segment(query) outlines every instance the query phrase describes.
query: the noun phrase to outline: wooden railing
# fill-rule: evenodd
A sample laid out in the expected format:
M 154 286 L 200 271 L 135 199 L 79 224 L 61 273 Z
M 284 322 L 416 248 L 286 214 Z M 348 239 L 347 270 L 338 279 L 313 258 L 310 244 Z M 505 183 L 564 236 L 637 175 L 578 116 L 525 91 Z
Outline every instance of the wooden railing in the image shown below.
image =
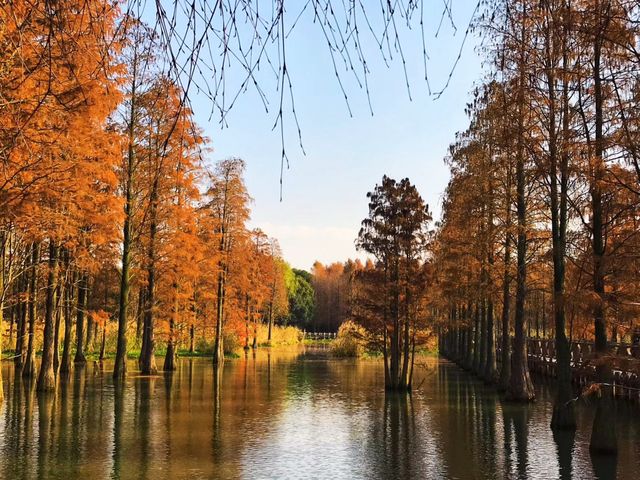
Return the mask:
M 640 361 L 640 345 L 635 345 L 621 343 L 609 345 L 612 356 L 613 368 L 613 391 L 615 396 L 640 402 L 640 376 L 630 369 Z M 571 343 L 570 350 L 571 355 L 572 379 L 575 384 L 582 386 L 592 383 L 596 380 L 596 368 L 594 358 L 594 346 L 592 342 L 584 341 L 576 341 Z M 527 345 L 530 370 L 540 374 L 554 377 L 556 373 L 556 364 L 557 360 L 555 343 L 554 339 L 540 339 L 530 338 Z M 500 362 L 501 356 L 501 349 L 498 343 L 496 355 L 497 361 Z
M 335 339 L 338 335 L 334 332 L 306 332 L 305 330 L 304 334 L 304 338 L 310 340 L 326 340 Z

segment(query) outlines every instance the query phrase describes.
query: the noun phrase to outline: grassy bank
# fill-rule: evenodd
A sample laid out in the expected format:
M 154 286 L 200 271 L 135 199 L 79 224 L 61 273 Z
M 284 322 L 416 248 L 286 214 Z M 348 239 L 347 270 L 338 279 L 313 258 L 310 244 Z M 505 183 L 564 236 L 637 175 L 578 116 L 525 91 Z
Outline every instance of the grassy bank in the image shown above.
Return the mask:
M 257 329 L 254 343 L 254 333 L 252 329 L 248 344 L 251 349 L 255 345 L 257 349 L 266 347 L 273 348 L 286 347 L 303 344 L 303 332 L 296 327 L 290 326 L 285 327 L 276 325 L 272 327 L 272 333 L 270 342 L 268 336 L 268 327 L 260 324 Z M 213 340 L 200 339 L 195 343 L 193 352 L 189 350 L 188 345 L 182 344 L 178 346 L 177 351 L 178 357 L 211 357 L 213 353 Z M 244 338 L 240 338 L 234 334 L 225 334 L 223 341 L 225 357 L 230 358 L 237 358 L 242 352 L 247 343 Z M 135 337 L 128 340 L 129 348 L 127 352 L 128 359 L 133 360 L 140 358 L 140 343 Z M 104 359 L 115 359 L 115 352 L 116 338 L 111 333 L 107 335 Z M 84 352 L 88 362 L 99 361 L 99 342 L 90 342 L 88 351 Z M 166 344 L 160 340 L 156 340 L 155 356 L 164 357 L 166 353 Z M 3 349 L 1 360 L 11 360 L 15 357 L 13 349 Z M 36 356 L 41 356 L 41 351 L 37 351 Z M 75 354 L 75 348 L 71 353 L 73 358 Z

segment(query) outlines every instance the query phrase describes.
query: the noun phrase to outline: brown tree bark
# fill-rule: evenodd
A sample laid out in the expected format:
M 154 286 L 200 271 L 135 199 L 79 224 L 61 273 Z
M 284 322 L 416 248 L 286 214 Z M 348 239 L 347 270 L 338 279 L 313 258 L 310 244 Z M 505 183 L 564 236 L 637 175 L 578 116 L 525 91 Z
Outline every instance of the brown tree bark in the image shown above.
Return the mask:
M 518 119 L 516 161 L 516 204 L 518 233 L 517 234 L 517 260 L 516 293 L 513 349 L 511 365 L 511 374 L 506 396 L 508 400 L 528 402 L 536 398 L 528 367 L 527 343 L 525 309 L 527 268 L 526 261 L 527 239 L 527 225 L 525 189 L 526 185 L 525 166 L 524 121 L 525 107 L 526 55 L 525 51 L 526 35 L 526 1 L 523 0 L 519 44 L 520 50 L 518 64 L 519 71 L 517 99 Z
M 156 252 L 155 248 L 157 229 L 157 213 L 158 203 L 159 171 L 155 176 L 150 194 L 150 202 L 149 245 L 147 255 L 147 278 L 146 301 L 143 325 L 143 339 L 142 348 L 140 356 L 140 367 L 142 375 L 153 375 L 157 373 L 157 368 L 155 360 L 154 318 L 155 300 L 156 266 Z
M 594 34 L 593 55 L 594 104 L 595 112 L 595 128 L 593 178 L 590 186 L 591 194 L 592 224 L 593 289 L 597 299 L 593 311 L 595 335 L 595 353 L 600 357 L 606 356 L 609 352 L 606 328 L 605 307 L 605 271 L 604 267 L 605 253 L 604 230 L 604 217 L 602 199 L 602 185 L 605 173 L 604 155 L 603 114 L 603 105 L 604 97 L 602 85 L 601 58 L 604 39 L 604 31 L 610 20 L 610 0 L 596 0 L 595 10 L 598 20 Z M 612 380 L 612 367 L 605 362 L 599 362 L 596 369 L 602 392 L 598 399 L 590 443 L 590 452 L 613 454 L 617 453 L 616 416 L 611 386 Z
M 75 275 L 70 273 L 70 278 L 68 279 L 66 288 L 64 288 L 64 308 L 65 332 L 63 342 L 63 349 L 60 367 L 60 375 L 63 380 L 68 380 L 71 372 L 71 343 L 73 319 L 72 316 L 72 304 L 74 296 L 72 288 L 74 281 Z M 69 266 L 68 252 L 65 255 L 65 263 Z
M 35 376 L 35 329 L 37 298 L 37 268 L 39 261 L 39 244 L 34 242 L 31 246 L 31 259 L 29 279 L 28 308 L 28 324 L 29 322 L 27 348 L 22 373 L 22 378 L 31 378 Z
M 56 380 L 54 368 L 54 349 L 55 311 L 58 273 L 58 248 L 54 240 L 49 240 L 49 255 L 45 307 L 45 324 L 44 329 L 42 358 L 37 383 L 37 391 L 54 391 L 56 386 Z
M 569 34 L 568 19 L 564 19 L 562 31 L 562 87 L 562 151 L 560 155 L 557 148 L 558 142 L 556 127 L 555 75 L 551 64 L 553 55 L 552 36 L 554 32 L 550 29 L 547 34 L 547 80 L 549 103 L 549 164 L 552 231 L 553 295 L 555 331 L 557 388 L 551 423 L 553 429 L 575 429 L 576 424 L 571 381 L 570 345 L 566 335 L 565 294 L 565 265 L 567 225 L 569 140 L 569 98 L 567 74 L 568 64 L 567 38 Z M 555 22 L 549 11 L 550 20 Z
M 88 277 L 86 273 L 81 273 L 79 279 L 76 312 L 76 351 L 74 359 L 74 364 L 86 364 L 86 358 L 84 352 L 84 331 L 85 317 L 87 309 L 88 285 Z

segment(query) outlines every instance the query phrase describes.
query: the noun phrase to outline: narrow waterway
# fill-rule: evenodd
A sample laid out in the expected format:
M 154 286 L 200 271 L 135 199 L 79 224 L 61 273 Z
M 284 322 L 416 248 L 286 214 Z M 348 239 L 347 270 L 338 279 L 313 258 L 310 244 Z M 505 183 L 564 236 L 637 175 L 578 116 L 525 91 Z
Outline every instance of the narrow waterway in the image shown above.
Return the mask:
M 6 397 L 0 412 L 0 479 L 162 479 L 265 478 L 388 479 L 392 478 L 463 479 L 640 479 L 640 407 L 619 403 L 617 415 L 621 446 L 617 461 L 591 458 L 588 451 L 589 429 L 593 412 L 590 406 L 581 402 L 577 434 L 554 437 L 548 426 L 551 413 L 551 390 L 542 384 L 538 389 L 538 402 L 529 406 L 503 404 L 493 390 L 444 360 L 420 358 L 414 394 L 408 398 L 388 397 L 384 393 L 379 360 L 335 360 L 319 349 L 261 351 L 228 361 L 216 379 L 209 359 L 180 359 L 178 371 L 169 376 L 143 377 L 130 376 L 123 387 L 115 389 L 106 363 L 104 372 L 92 365 L 76 373 L 69 385 L 60 385 L 56 395 L 42 397 L 14 375 L 10 362 L 3 362 Z

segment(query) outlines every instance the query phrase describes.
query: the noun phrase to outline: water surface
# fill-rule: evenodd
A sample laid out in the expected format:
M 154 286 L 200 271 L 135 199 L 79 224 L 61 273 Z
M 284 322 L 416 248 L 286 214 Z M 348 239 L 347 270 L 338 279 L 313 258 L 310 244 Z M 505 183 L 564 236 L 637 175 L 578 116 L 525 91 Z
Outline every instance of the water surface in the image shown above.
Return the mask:
M 262 351 L 225 362 L 223 370 L 216 376 L 208 359 L 181 359 L 174 375 L 149 377 L 130 375 L 122 387 L 114 388 L 107 363 L 102 371 L 93 365 L 75 372 L 70 384 L 60 384 L 56 395 L 38 396 L 29 384 L 15 379 L 11 364 L 3 363 L 6 399 L 0 410 L 0 479 L 206 479 L 265 478 L 372 479 L 407 478 L 448 479 L 640 479 L 640 406 L 619 403 L 617 414 L 621 447 L 617 462 L 588 455 L 589 428 L 593 417 L 592 406 L 579 405 L 579 428 L 575 435 L 554 436 L 548 427 L 551 413 L 551 390 L 543 384 L 538 387 L 538 402 L 529 406 L 503 404 L 493 390 L 444 360 L 423 357 L 418 363 L 414 393 L 409 398 L 384 395 L 381 361 L 331 359 L 324 350 L 302 349 Z

